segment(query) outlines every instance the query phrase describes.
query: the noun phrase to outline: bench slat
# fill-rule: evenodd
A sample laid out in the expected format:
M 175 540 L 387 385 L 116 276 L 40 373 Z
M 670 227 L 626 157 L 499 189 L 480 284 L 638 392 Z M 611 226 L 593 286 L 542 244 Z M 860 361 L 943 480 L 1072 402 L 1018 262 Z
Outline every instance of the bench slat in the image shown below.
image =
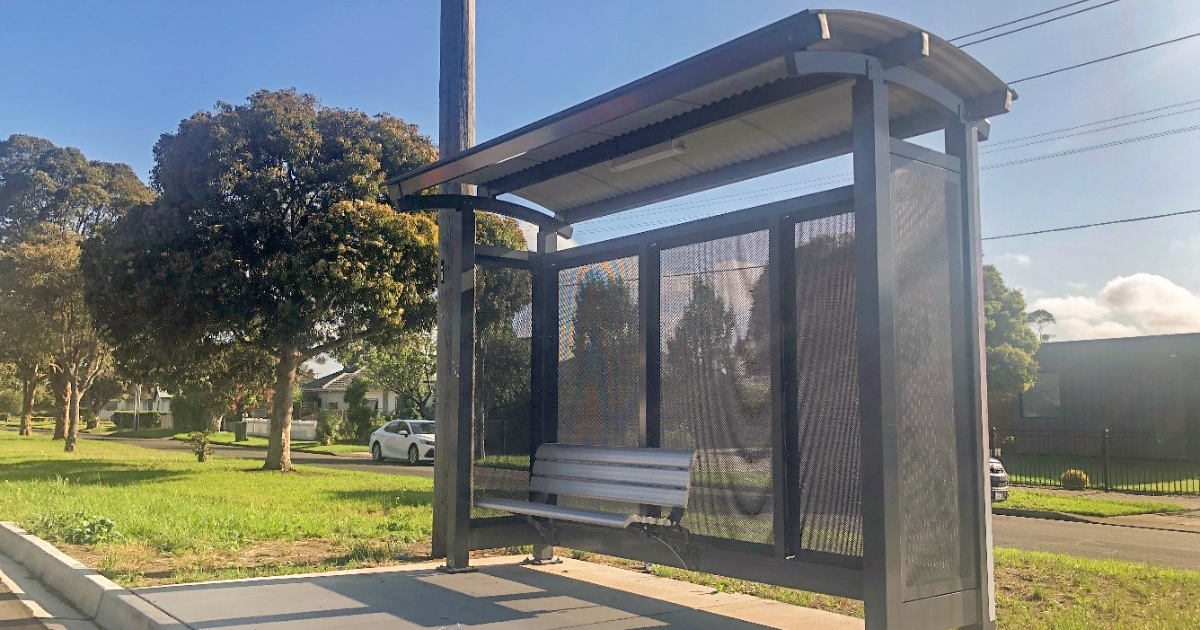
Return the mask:
M 641 485 L 632 485 L 534 476 L 530 481 L 530 490 L 541 493 L 584 497 L 607 500 L 675 507 L 686 507 L 687 490 L 683 488 L 665 488 Z
M 666 469 L 616 465 L 583 463 L 539 459 L 535 461 L 532 475 L 550 477 L 566 477 L 610 483 L 620 483 L 624 484 L 662 486 L 684 489 L 688 486 L 690 471 L 685 469 Z
M 694 452 L 690 451 L 655 448 L 627 447 L 600 447 L 560 444 L 543 444 L 537 450 L 535 459 L 630 465 L 682 469 L 687 470 L 691 468 Z
M 519 514 L 585 523 L 609 527 L 626 528 L 631 521 L 631 516 L 563 507 L 552 505 L 503 499 L 482 499 L 475 502 L 478 507 L 493 509 Z

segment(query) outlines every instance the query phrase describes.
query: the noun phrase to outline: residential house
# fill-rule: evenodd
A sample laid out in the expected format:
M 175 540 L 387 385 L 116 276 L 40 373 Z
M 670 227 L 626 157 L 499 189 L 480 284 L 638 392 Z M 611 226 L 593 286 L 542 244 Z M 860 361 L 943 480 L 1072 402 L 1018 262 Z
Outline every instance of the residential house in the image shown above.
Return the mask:
M 351 383 L 361 370 L 347 368 L 314 380 L 302 386 L 304 400 L 315 402 L 317 409 L 345 410 L 348 406 L 345 400 L 345 394 Z M 395 393 L 383 388 L 373 386 L 366 395 L 367 404 L 375 409 L 380 414 L 395 414 L 398 404 L 398 398 Z

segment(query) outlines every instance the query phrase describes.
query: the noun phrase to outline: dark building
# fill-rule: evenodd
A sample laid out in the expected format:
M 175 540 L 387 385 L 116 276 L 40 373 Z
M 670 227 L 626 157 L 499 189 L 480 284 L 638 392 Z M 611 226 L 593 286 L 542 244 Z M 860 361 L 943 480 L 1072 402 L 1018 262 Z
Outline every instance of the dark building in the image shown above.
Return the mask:
M 1040 367 L 1039 381 L 1032 389 L 1020 396 L 1010 413 L 997 414 L 994 424 L 1001 432 L 1023 434 L 1032 432 L 1094 434 L 1109 430 L 1112 434 L 1152 436 L 1157 457 L 1169 459 L 1197 459 L 1200 448 L 1200 334 L 1176 334 L 1112 339 L 1053 342 L 1043 344 L 1036 357 Z

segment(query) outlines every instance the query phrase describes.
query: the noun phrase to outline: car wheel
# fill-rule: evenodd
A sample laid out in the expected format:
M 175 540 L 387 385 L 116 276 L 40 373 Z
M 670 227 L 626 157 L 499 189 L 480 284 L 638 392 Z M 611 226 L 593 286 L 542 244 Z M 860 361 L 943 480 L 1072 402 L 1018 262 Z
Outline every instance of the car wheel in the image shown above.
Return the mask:
M 419 464 L 419 453 L 418 448 L 415 444 L 410 446 L 408 450 L 408 460 L 407 460 L 410 465 L 415 465 Z
M 383 462 L 384 458 L 382 455 L 381 448 L 380 444 L 377 442 L 372 445 L 371 450 L 372 457 L 373 461 L 379 462 Z

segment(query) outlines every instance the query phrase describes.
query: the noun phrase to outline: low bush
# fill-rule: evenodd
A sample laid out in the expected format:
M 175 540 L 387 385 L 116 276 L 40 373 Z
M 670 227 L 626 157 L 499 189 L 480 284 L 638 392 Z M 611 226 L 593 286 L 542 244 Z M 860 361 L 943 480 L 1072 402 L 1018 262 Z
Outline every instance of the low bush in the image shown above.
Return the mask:
M 317 425 L 316 430 L 316 438 L 319 443 L 327 446 L 342 438 L 346 432 L 346 424 L 340 412 L 328 409 L 324 409 L 317 413 L 316 418 Z
M 1090 485 L 1090 480 L 1086 472 L 1078 469 L 1070 469 L 1063 472 L 1060 479 L 1061 484 L 1064 489 L 1076 490 L 1087 489 Z
M 161 427 L 161 413 L 149 411 L 138 412 L 138 420 L 137 424 L 139 429 L 155 429 Z M 130 411 L 119 411 L 114 413 L 112 420 L 118 429 L 133 429 L 135 421 L 134 412 Z
M 212 452 L 210 432 L 203 430 L 199 431 L 193 431 L 189 433 L 187 442 L 191 445 L 193 454 L 196 456 L 198 462 L 202 463 L 207 461 Z

